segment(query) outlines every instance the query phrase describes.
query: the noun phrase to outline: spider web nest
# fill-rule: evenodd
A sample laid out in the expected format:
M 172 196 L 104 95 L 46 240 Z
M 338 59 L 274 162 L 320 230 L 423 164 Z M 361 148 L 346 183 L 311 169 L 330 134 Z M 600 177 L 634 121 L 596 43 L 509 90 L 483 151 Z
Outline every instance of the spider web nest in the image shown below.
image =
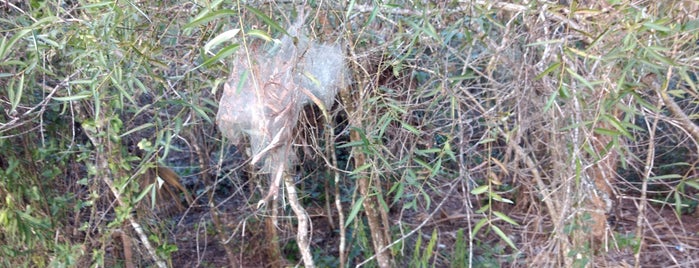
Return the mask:
M 284 36 L 279 40 L 263 46 L 251 47 L 239 50 L 235 56 L 232 70 L 224 87 L 223 95 L 220 101 L 216 121 L 223 135 L 235 143 L 239 143 L 245 135 L 249 138 L 253 163 L 263 163 L 262 172 L 272 172 L 273 168 L 282 165 L 296 163 L 295 155 L 290 149 L 293 137 L 293 131 L 303 107 L 311 102 L 315 98 L 326 107 L 330 108 L 338 91 L 346 82 L 346 68 L 340 44 L 322 44 L 311 41 L 301 29 L 305 18 L 301 13 L 296 22 L 291 25 Z

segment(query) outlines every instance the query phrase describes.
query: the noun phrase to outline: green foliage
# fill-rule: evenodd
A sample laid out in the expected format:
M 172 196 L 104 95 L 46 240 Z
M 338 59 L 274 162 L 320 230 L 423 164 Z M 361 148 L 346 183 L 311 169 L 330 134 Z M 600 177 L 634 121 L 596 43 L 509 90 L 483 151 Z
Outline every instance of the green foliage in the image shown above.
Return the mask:
M 580 5 L 582 1 L 565 1 L 570 5 L 505 3 L 398 1 L 370 5 L 352 1 L 344 5 L 311 0 L 307 29 L 319 38 L 342 40 L 352 67 L 351 99 L 337 104 L 334 140 L 315 135 L 303 148 L 315 152 L 332 142 L 341 163 L 322 172 L 303 170 L 308 187 L 303 204 L 310 206 L 339 199 L 345 219 L 335 225 L 347 227 L 347 267 L 373 256 L 373 235 L 367 224 L 363 201 L 376 200 L 377 210 L 389 216 L 390 240 L 402 240 L 390 250 L 414 267 L 452 266 L 498 267 L 513 261 L 518 251 L 532 252 L 524 241 L 536 240 L 541 226 L 518 225 L 522 218 L 553 224 L 550 244 L 571 246 L 561 258 L 541 266 L 597 266 L 589 237 L 594 225 L 591 213 L 605 208 L 588 207 L 598 164 L 617 156 L 623 176 L 606 175 L 615 189 L 659 208 L 670 207 L 677 213 L 689 213 L 697 207 L 696 145 L 687 138 L 688 127 L 658 99 L 665 94 L 678 104 L 690 123 L 697 120 L 697 45 L 699 24 L 685 1 L 635 3 L 619 0 Z M 234 1 L 132 3 L 128 1 L 10 1 L 0 7 L 0 149 L 0 266 L 72 267 L 110 265 L 106 234 L 124 225 L 142 201 L 152 200 L 146 207 L 156 208 L 157 183 L 139 185 L 139 176 L 158 162 L 200 150 L 202 156 L 225 151 L 214 126 L 218 89 L 228 78 L 230 56 L 256 42 L 272 43 L 286 33 L 288 10 L 282 5 L 240 6 Z M 453 247 L 443 250 L 452 256 L 447 265 L 436 246 L 443 235 L 434 230 L 428 240 L 418 231 L 406 238 L 403 228 L 445 222 L 458 229 Z M 161 258 L 178 256 L 166 219 L 160 224 L 146 221 L 145 229 Z M 318 266 L 338 266 L 340 260 L 322 248 L 313 248 Z M 641 253 L 638 236 L 614 234 L 618 245 Z M 321 186 L 337 168 L 339 196 Z M 320 171 L 328 160 L 311 153 L 304 160 Z M 188 167 L 186 174 L 222 175 L 222 170 Z M 360 195 L 355 183 L 361 178 L 370 179 L 369 194 Z M 222 192 L 238 193 L 238 179 L 231 175 Z M 325 127 L 309 125 L 306 132 L 319 135 Z M 207 235 L 217 234 L 213 223 L 203 223 Z M 354 167 L 356 152 L 363 152 L 364 162 Z M 355 114 L 343 114 L 343 107 L 356 106 Z M 360 139 L 348 142 L 348 132 L 355 131 Z M 417 240 L 414 249 L 404 250 L 411 239 Z M 294 259 L 298 249 L 288 248 L 290 259 Z M 106 186 L 106 181 L 114 182 L 115 194 Z M 321 33 L 326 22 L 333 34 Z M 348 125 L 346 118 L 357 119 L 358 124 Z M 260 219 L 247 216 L 249 224 Z M 459 217 L 466 209 L 470 218 Z
M 30 6 L 18 5 L 8 7 L 8 15 L 0 20 L 5 30 L 0 37 L 0 82 L 3 86 L 2 97 L 7 96 L 8 106 L 3 106 L 4 116 L 0 120 L 9 123 L 0 128 L 0 150 L 21 153 L 4 155 L 0 165 L 3 174 L 0 178 L 0 197 L 4 198 L 0 206 L 1 251 L 4 266 L 26 263 L 36 266 L 85 266 L 84 251 L 90 252 L 95 263 L 104 263 L 104 253 L 98 248 L 85 248 L 84 241 L 71 235 L 73 228 L 82 232 L 97 228 L 89 224 L 100 224 L 96 212 L 106 208 L 104 202 L 114 198 L 100 179 L 106 177 L 114 182 L 125 205 L 114 207 L 114 212 L 100 211 L 110 219 L 106 228 L 119 228 L 133 211 L 132 199 L 137 202 L 142 198 L 136 195 L 142 192 L 135 177 L 133 163 L 141 161 L 122 146 L 134 137 L 142 137 L 155 144 L 156 149 L 169 146 L 169 139 L 181 131 L 170 127 L 170 122 L 158 118 L 152 122 L 143 122 L 145 114 L 152 114 L 148 107 L 166 107 L 165 114 L 174 113 L 172 119 L 191 112 L 197 120 L 209 120 L 213 113 L 211 108 L 192 103 L 202 92 L 193 90 L 185 101 L 173 102 L 161 97 L 145 106 L 139 96 L 157 96 L 172 90 L 169 85 L 178 81 L 162 72 L 170 67 L 163 61 L 175 50 L 161 45 L 176 41 L 166 34 L 174 29 L 164 14 L 146 14 L 143 9 L 126 2 L 85 4 L 73 3 L 63 5 L 53 1 L 32 1 Z M 159 248 L 167 257 L 177 248 L 163 241 Z M 100 156 L 108 162 L 105 170 L 99 163 Z M 76 193 L 75 185 L 86 188 Z M 165 42 L 142 42 L 145 40 L 161 40 Z M 75 216 L 82 222 L 72 222 Z M 17 12 L 25 7 L 27 12 Z
M 455 268 L 463 268 L 467 267 L 467 242 L 464 238 L 464 229 L 459 229 L 456 233 L 456 239 L 453 250 L 451 255 L 452 262 L 450 263 L 450 267 Z

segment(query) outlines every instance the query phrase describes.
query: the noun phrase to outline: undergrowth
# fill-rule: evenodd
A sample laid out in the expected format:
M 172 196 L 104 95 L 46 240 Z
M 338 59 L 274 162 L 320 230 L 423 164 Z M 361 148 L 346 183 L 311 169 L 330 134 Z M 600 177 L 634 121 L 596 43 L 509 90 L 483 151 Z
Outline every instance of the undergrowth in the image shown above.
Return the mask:
M 698 21 L 699 7 L 692 1 L 613 1 L 506 2 L 490 1 L 391 1 L 375 4 L 310 1 L 303 3 L 308 17 L 304 27 L 312 39 L 342 45 L 348 67 L 348 83 L 325 116 L 319 107 L 306 106 L 295 131 L 294 151 L 300 161 L 293 177 L 312 223 L 311 253 L 317 266 L 497 267 L 502 266 L 570 267 L 659 264 L 678 265 L 695 263 L 696 251 L 685 234 L 695 232 L 685 220 L 698 206 L 696 101 Z M 244 143 L 232 145 L 221 136 L 214 121 L 223 86 L 232 67 L 232 55 L 250 44 L 276 44 L 296 15 L 296 5 L 278 2 L 198 1 L 191 2 L 101 1 L 5 1 L 0 4 L 0 224 L 0 265 L 5 266 L 154 266 L 293 265 L 301 263 L 293 216 L 283 196 L 265 210 L 255 206 L 271 186 L 270 178 L 249 167 Z M 180 176 L 171 179 L 156 170 L 168 167 Z M 177 182 L 189 189 L 190 195 L 176 187 Z M 180 210 L 166 204 L 187 205 Z M 266 246 L 270 238 L 277 246 Z

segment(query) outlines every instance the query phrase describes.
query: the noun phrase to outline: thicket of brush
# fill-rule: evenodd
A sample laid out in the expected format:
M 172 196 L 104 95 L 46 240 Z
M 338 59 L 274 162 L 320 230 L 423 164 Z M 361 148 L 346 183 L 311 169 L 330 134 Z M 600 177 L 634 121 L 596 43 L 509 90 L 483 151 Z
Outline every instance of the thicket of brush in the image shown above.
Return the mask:
M 299 265 L 303 251 L 309 249 L 316 266 L 498 267 L 503 265 L 547 267 L 622 266 L 650 264 L 696 265 L 698 228 L 688 221 L 697 206 L 697 174 L 699 129 L 696 125 L 699 7 L 694 1 L 463 1 L 386 1 L 382 4 L 359 3 L 256 1 L 244 3 L 237 1 L 0 1 L 0 35 L 0 265 L 5 266 L 92 266 Z M 292 149 L 301 163 L 290 172 L 311 223 L 309 248 L 297 248 L 297 222 L 282 190 L 273 204 L 257 207 L 271 185 L 270 176 L 250 167 L 244 143 L 232 147 L 214 126 L 218 104 L 236 51 L 277 43 L 296 16 L 297 5 L 305 6 L 307 35 L 318 42 L 342 44 L 350 81 L 327 112 L 309 103 L 302 113 Z M 169 166 L 183 178 L 173 180 L 160 166 Z M 177 184 L 184 184 L 196 199 L 187 200 Z M 173 201 L 189 205 L 186 209 L 172 207 Z

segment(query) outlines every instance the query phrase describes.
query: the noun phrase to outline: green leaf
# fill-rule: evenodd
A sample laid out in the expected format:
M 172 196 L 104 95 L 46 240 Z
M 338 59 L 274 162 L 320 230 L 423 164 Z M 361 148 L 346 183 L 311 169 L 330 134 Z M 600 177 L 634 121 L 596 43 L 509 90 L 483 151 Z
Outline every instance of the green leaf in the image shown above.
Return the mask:
M 359 211 L 362 207 L 365 196 L 363 196 L 358 200 L 356 201 L 346 221 L 345 226 L 346 227 L 354 220 L 357 215 Z
M 5 60 L 5 58 L 9 52 L 13 51 L 12 47 L 22 38 L 27 35 L 31 33 L 33 31 L 30 29 L 24 29 L 15 33 L 6 43 L 4 38 L 3 41 L 0 45 L 0 60 Z
M 483 213 L 487 211 L 491 208 L 491 203 L 486 203 L 488 204 L 483 205 L 481 208 L 476 211 L 476 213 L 481 214 L 479 213 Z
M 429 241 L 427 246 L 422 257 L 421 263 L 426 266 L 432 256 L 434 252 L 435 248 L 438 238 L 437 232 L 437 228 L 436 227 L 433 231 L 430 241 Z
M 471 239 L 475 238 L 475 236 L 481 228 L 485 226 L 488 222 L 488 220 L 487 218 L 483 218 L 477 223 L 475 225 L 471 234 Z
M 502 239 L 511 247 L 515 250 L 518 250 L 514 243 L 513 242 L 500 228 L 495 225 L 491 225 L 492 230 Z
M 213 124 L 213 122 L 204 109 L 204 108 L 198 105 L 190 105 L 190 106 L 194 111 L 200 117 L 205 120 L 210 124 Z M 209 110 L 208 108 L 207 110 Z
M 236 52 L 239 47 L 239 44 L 234 44 L 226 47 L 220 50 L 217 54 L 212 57 L 208 59 L 200 65 L 198 66 L 193 69 L 194 70 L 198 69 L 199 67 L 208 66 L 217 61 L 220 59 L 224 58 Z
M 222 43 L 233 39 L 237 34 L 240 30 L 238 29 L 233 29 L 226 31 L 218 35 L 206 43 L 204 47 L 204 51 L 212 54 L 211 49 Z
M 366 163 L 361 166 L 354 169 L 350 174 L 351 175 L 356 175 L 372 166 L 372 164 L 370 163 Z
M 483 185 L 471 190 L 471 194 L 476 195 L 482 194 L 483 193 L 489 190 L 489 185 Z
M 75 95 L 63 97 L 53 97 L 54 100 L 59 101 L 66 102 L 70 101 L 74 101 L 83 99 L 87 98 L 92 97 L 92 92 L 87 91 L 83 91 Z
M 438 174 L 441 169 L 442 165 L 442 157 L 438 158 L 436 162 L 432 168 L 432 170 L 430 174 L 430 177 L 434 177 Z
M 253 29 L 246 32 L 247 35 L 254 37 L 259 38 L 266 41 L 266 42 L 270 42 L 273 40 L 272 38 L 268 33 L 257 29 Z
M 220 10 L 213 12 L 210 13 L 206 12 L 201 14 L 200 17 L 196 18 L 191 22 L 186 24 L 183 28 L 183 30 L 206 23 L 215 19 L 227 16 L 233 16 L 238 15 L 238 12 L 228 9 L 222 9 L 224 10 Z
M 633 137 L 626 129 L 618 119 L 608 114 L 605 114 L 602 118 L 620 132 L 620 133 L 628 138 L 633 139 Z
M 433 169 L 431 165 L 430 165 L 426 162 L 418 158 L 414 158 L 414 161 L 421 166 L 426 169 L 430 171 L 431 172 L 433 172 Z
M 21 100 L 23 94 L 24 86 L 24 81 L 25 77 L 24 72 L 20 77 L 19 81 L 18 82 L 16 90 L 12 90 L 11 88 L 8 88 L 11 94 L 10 93 L 11 103 L 11 111 L 14 112 L 16 108 L 19 104 Z
M 651 21 L 643 23 L 643 25 L 645 28 L 654 30 L 662 32 L 667 32 L 671 31 L 671 28 L 668 27 L 657 23 L 655 22 L 649 22 Z
M 349 1 L 349 2 L 345 16 L 345 20 L 347 20 L 348 19 L 353 8 L 355 4 L 355 0 L 354 0 Z M 379 6 L 375 5 L 374 10 L 378 9 L 378 7 Z
M 442 151 L 442 149 L 438 148 L 429 148 L 431 149 L 427 149 L 421 150 L 419 149 L 415 151 L 416 154 L 427 157 L 427 154 L 438 153 Z
M 566 68 L 566 71 L 574 78 L 590 89 L 594 90 L 594 87 L 592 83 L 577 73 L 573 70 L 569 68 Z
M 518 226 L 520 225 L 514 220 L 508 216 L 498 211 L 492 211 L 493 214 L 497 217 L 513 225 Z
M 148 184 L 144 190 L 133 200 L 133 203 L 137 203 L 141 201 L 152 189 L 154 186 L 154 184 Z
M 594 133 L 602 135 L 616 137 L 616 136 L 620 136 L 622 133 L 613 130 L 602 128 L 594 128 Z
M 364 146 L 366 145 L 364 141 L 354 141 L 352 142 L 348 142 L 337 146 L 337 148 L 344 148 L 353 147 Z
M 666 65 L 671 66 L 676 66 L 677 64 L 675 63 L 669 58 L 659 53 L 652 49 L 647 49 L 643 51 L 645 51 L 649 57 L 649 58 L 654 59 Z
M 552 106 L 555 100 L 557 99 L 559 91 L 558 90 L 549 96 L 549 97 L 546 102 L 544 108 L 544 112 L 547 112 Z
M 683 178 L 683 176 L 678 174 L 665 174 L 667 175 L 664 175 L 649 177 L 648 180 L 660 180 L 675 179 L 679 179 Z
M 698 182 L 695 180 L 689 180 L 684 183 L 691 187 L 697 189 L 699 189 L 699 182 Z
M 244 5 L 246 6 L 244 7 L 253 13 L 261 19 L 269 26 L 274 29 L 286 35 L 290 34 L 272 19 L 268 16 L 259 10 L 252 7 L 248 5 Z
M 536 76 L 534 80 L 538 80 L 545 76 L 549 73 L 557 69 L 561 66 L 561 64 L 560 62 L 556 62 L 552 64 L 547 68 L 543 72 Z
M 452 76 L 447 79 L 451 82 L 457 82 L 465 80 L 472 80 L 478 78 L 478 76 L 476 76 L 472 70 L 467 70 L 464 74 L 456 76 Z
M 130 130 L 120 135 L 119 137 L 122 138 L 132 133 L 148 128 L 152 127 L 155 125 L 152 123 L 145 123 Z
M 489 195 L 492 199 L 496 201 L 510 204 L 514 204 L 515 203 L 511 200 L 506 198 L 504 198 L 498 194 L 494 192 L 490 192 Z

